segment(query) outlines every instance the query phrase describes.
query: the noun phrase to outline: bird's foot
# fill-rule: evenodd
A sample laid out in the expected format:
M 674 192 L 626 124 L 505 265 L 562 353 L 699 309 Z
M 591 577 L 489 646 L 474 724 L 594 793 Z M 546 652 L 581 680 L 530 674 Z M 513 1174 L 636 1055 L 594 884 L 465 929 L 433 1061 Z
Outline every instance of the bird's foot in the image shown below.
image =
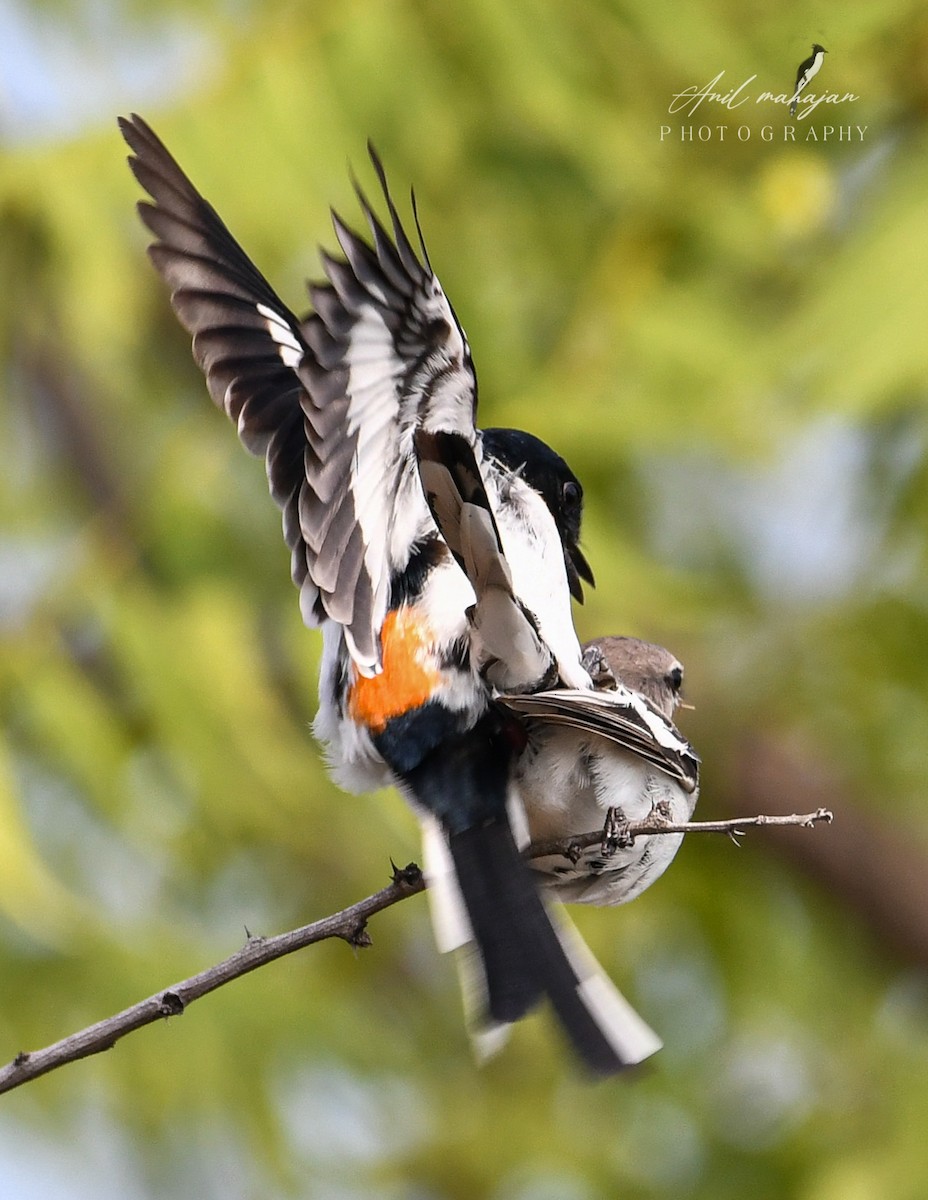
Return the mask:
M 626 849 L 634 845 L 634 839 L 629 830 L 630 823 L 621 808 L 610 807 L 607 811 L 602 834 L 601 853 L 605 856 L 610 856 L 620 849 Z
M 584 668 L 590 676 L 594 687 L 598 690 L 615 690 L 617 686 L 617 680 L 609 665 L 601 648 L 594 644 L 584 648 L 581 661 Z

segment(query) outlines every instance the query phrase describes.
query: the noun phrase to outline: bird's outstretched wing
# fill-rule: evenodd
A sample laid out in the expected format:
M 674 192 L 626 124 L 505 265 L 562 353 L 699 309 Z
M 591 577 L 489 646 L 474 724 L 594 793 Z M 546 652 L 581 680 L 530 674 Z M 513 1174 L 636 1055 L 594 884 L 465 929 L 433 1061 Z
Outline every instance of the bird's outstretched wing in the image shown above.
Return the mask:
M 406 565 L 417 519 L 429 521 L 416 473 L 414 435 L 417 428 L 454 432 L 470 449 L 475 441 L 476 382 L 467 340 L 430 265 L 420 234 L 421 260 L 404 231 L 376 153 L 369 147 L 393 229 L 389 234 L 356 184 L 357 195 L 372 238 L 370 245 L 333 213 L 334 228 L 344 259 L 322 253 L 326 282 L 309 286 L 315 312 L 300 320 L 286 307 L 145 121 L 134 116 L 119 121 L 135 176 L 154 202 L 139 203 L 140 217 L 156 238 L 149 255 L 171 290 L 172 305 L 193 338 L 194 356 L 205 374 L 212 399 L 236 424 L 240 438 L 251 452 L 265 456 L 271 494 L 283 512 L 283 527 L 305 622 L 315 625 L 327 616 L 343 626 L 352 658 L 363 675 L 380 671 L 380 629 L 388 606 L 391 575 Z
M 567 726 L 603 737 L 647 761 L 678 782 L 687 792 L 692 793 L 698 785 L 699 756 L 674 726 L 641 694 L 619 684 L 614 690 L 560 689 L 524 695 L 500 696 L 497 701 L 511 711 L 533 721 Z

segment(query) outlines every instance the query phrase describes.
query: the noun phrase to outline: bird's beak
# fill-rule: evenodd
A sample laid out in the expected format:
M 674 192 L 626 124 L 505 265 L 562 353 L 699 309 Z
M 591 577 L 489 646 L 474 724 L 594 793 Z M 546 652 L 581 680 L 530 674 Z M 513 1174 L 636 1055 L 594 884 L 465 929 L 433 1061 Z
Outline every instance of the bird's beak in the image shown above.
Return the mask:
M 565 548 L 565 563 L 571 595 L 580 603 L 584 601 L 581 579 L 595 587 L 595 579 L 591 568 L 582 552 L 576 544 L 566 543 Z

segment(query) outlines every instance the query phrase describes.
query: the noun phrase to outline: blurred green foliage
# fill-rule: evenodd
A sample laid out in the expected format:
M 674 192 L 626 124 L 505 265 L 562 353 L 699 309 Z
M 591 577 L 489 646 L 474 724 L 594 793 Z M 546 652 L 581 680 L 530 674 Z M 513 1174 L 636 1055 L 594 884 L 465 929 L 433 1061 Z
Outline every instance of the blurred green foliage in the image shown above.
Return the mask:
M 320 242 L 332 245 L 326 206 L 356 217 L 346 159 L 369 184 L 365 138 L 378 145 L 399 196 L 413 180 L 432 260 L 468 332 L 480 374 L 482 423 L 526 426 L 559 447 L 587 485 L 586 549 L 599 585 L 576 616 L 581 635 L 624 631 L 665 641 L 686 661 L 694 712 L 681 721 L 705 758 L 703 813 L 739 808 L 731 762 L 746 730 L 797 739 L 845 781 L 833 807 L 852 801 L 916 846 L 928 843 L 924 784 L 928 753 L 927 373 L 928 365 L 928 21 L 919 5 L 700 2 L 671 11 L 643 0 L 443 5 L 405 0 L 256 4 L 118 8 L 119 37 L 96 55 L 115 60 L 159 20 L 196 48 L 197 68 L 143 107 L 121 73 L 119 103 L 141 109 L 287 301 L 297 309 Z M 249 930 L 268 933 L 321 916 L 382 886 L 390 865 L 418 855 L 415 825 L 396 796 L 344 797 L 328 781 L 310 732 L 320 640 L 301 626 L 276 515 L 262 476 L 212 405 L 146 256 L 123 146 L 109 120 L 69 138 L 11 142 L 0 157 L 0 439 L 0 1059 L 50 1042 L 226 955 Z M 928 1191 L 928 983 L 924 964 L 895 959 L 844 899 L 798 874 L 757 834 L 742 848 L 693 837 L 661 885 L 626 910 L 581 912 L 577 920 L 607 966 L 667 1044 L 642 1078 L 589 1086 L 577 1077 L 547 1015 L 525 1022 L 500 1060 L 479 1071 L 469 1058 L 451 966 L 434 952 L 422 899 L 398 906 L 372 924 L 373 950 L 323 944 L 218 991 L 181 1019 L 137 1033 L 107 1056 L 68 1068 L 4 1098 L 5 1149 L 58 1146 L 62 1171 L 94 1195 L 579 1200 L 602 1196 L 920 1200 Z M 756 73 L 750 92 L 786 89 L 813 39 L 831 51 L 817 85 L 860 100 L 813 114 L 801 127 L 866 126 L 863 140 L 782 141 L 785 110 L 752 105 L 668 116 L 672 94 L 724 71 L 733 85 Z M 49 4 L 44 14 L 80 42 L 93 27 L 90 7 Z M 727 126 L 726 140 L 681 137 L 686 126 Z

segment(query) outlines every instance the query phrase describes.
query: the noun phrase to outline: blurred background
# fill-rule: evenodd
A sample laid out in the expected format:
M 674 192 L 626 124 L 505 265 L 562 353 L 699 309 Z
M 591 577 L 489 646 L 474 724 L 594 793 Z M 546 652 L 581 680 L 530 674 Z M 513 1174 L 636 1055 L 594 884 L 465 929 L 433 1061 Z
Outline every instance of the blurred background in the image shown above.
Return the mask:
M 372 921 L 370 950 L 325 943 L 262 970 L 97 1057 L 30 1084 L 0 1100 L 0 1193 L 12 1200 L 203 1197 L 207 1200 L 593 1200 L 599 1196 L 919 1200 L 928 1193 L 928 815 L 928 581 L 924 529 L 928 508 L 928 22 L 923 5 L 702 0 L 669 12 L 647 1 L 345 0 L 335 3 L 0 0 L 0 931 L 0 1061 L 58 1039 L 226 956 L 252 931 L 269 934 L 322 916 L 375 890 L 418 852 L 415 824 L 395 794 L 347 798 L 327 782 L 311 732 L 320 637 L 302 629 L 277 515 L 262 473 L 214 407 L 146 253 L 115 114 L 141 111 L 293 308 L 301 309 L 320 243 L 333 244 L 327 205 L 357 219 L 347 165 L 375 192 L 364 139 L 377 143 L 400 198 L 413 181 L 433 263 L 468 332 L 479 371 L 482 423 L 529 427 L 564 453 L 587 486 L 586 549 L 599 583 L 575 617 L 582 636 L 621 631 L 665 642 L 687 664 L 688 711 L 680 722 L 705 759 L 700 817 L 833 807 L 835 826 L 728 839 L 691 836 L 661 883 L 627 908 L 574 914 L 606 967 L 667 1044 L 641 1078 L 589 1085 L 579 1077 L 546 1013 L 523 1023 L 501 1059 L 478 1071 L 465 1041 L 452 965 L 435 954 L 422 896 Z M 761 92 L 787 93 L 814 40 L 830 51 L 810 90 L 860 98 L 816 108 L 785 141 L 786 106 L 754 103 Z M 722 73 L 750 102 L 669 114 L 674 95 Z

